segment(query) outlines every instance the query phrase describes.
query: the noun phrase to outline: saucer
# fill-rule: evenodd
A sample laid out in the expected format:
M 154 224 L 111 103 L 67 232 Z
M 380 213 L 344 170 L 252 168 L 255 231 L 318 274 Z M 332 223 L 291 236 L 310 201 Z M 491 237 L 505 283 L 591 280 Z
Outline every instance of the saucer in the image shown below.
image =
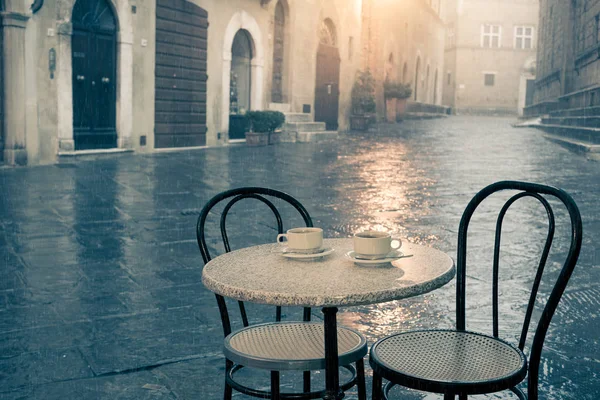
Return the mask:
M 354 251 L 347 252 L 345 256 L 353 261 L 357 264 L 362 265 L 373 265 L 389 263 L 405 256 L 401 251 L 393 250 L 384 257 L 376 259 L 365 259 L 357 257 Z
M 329 247 L 330 248 L 322 248 L 313 253 L 301 253 L 293 252 L 286 247 L 281 254 L 286 258 L 299 259 L 312 259 L 326 256 L 332 254 L 334 251 L 334 249 Z

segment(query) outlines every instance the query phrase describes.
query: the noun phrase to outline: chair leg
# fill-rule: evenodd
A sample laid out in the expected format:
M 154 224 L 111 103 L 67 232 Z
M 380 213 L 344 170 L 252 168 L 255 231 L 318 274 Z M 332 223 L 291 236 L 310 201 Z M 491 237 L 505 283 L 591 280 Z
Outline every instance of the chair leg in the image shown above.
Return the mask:
M 226 360 L 225 376 L 225 380 L 224 385 L 225 383 L 223 399 L 226 400 L 231 400 L 232 398 L 232 388 L 227 382 L 227 376 L 229 372 L 233 365 L 229 360 Z
M 230 386 L 226 383 L 225 385 L 224 394 L 224 400 L 231 400 L 232 398 L 232 387 Z
M 366 400 L 366 387 L 364 369 L 364 363 L 363 359 L 359 359 L 361 360 L 356 361 L 356 369 L 357 377 L 356 375 L 357 382 L 358 400 Z
M 382 396 L 382 377 L 377 374 L 377 373 L 373 372 L 372 391 L 372 400 L 381 400 Z
M 280 379 L 279 372 L 277 371 L 271 371 L 271 399 L 274 400 L 280 400 Z
M 309 371 L 304 371 L 303 374 L 303 392 L 305 393 L 309 393 L 311 390 L 311 372 Z

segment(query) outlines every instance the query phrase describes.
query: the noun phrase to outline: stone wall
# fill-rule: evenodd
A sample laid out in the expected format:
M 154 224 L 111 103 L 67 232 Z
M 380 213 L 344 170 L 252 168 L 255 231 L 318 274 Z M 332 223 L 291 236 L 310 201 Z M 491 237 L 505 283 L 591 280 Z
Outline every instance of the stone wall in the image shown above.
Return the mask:
M 600 86 L 600 39 L 600 0 L 590 0 L 579 2 L 570 2 L 558 0 L 544 0 L 541 4 L 539 16 L 540 24 L 543 28 L 540 34 L 538 54 L 538 77 L 536 83 L 535 102 L 540 104 L 547 103 L 560 103 L 562 108 L 570 108 L 589 107 L 597 105 L 599 101 L 598 87 Z
M 2 12 L 5 61 L 4 71 L 6 115 L 4 126 L 6 164 L 41 164 L 55 162 L 59 153 L 74 151 L 71 51 L 72 28 L 70 18 L 75 0 L 45 0 L 43 7 L 34 15 L 22 2 L 14 1 L 20 8 L 16 10 L 11 7 Z M 247 29 L 253 40 L 252 81 L 252 109 L 269 108 L 272 77 L 274 12 L 278 0 L 190 0 L 208 13 L 207 146 L 227 143 L 229 107 L 229 72 L 233 35 L 240 29 Z M 319 26 L 324 19 L 329 18 L 335 26 L 340 59 L 339 129 L 348 129 L 350 112 L 350 94 L 355 75 L 360 66 L 361 48 L 361 0 L 281 0 L 286 12 L 284 97 L 293 112 L 302 112 L 307 104 L 314 113 L 316 62 Z M 154 144 L 154 86 L 156 1 L 122 0 L 109 0 L 118 21 L 117 52 L 117 121 L 118 147 L 140 151 L 152 151 Z M 56 70 L 51 78 L 48 61 L 50 49 L 56 51 Z
M 17 58 L 12 54 L 5 54 L 9 67 L 4 69 L 4 80 L 16 85 L 14 89 L 9 86 L 4 88 L 5 110 L 11 115 L 5 121 L 7 145 L 5 149 L 7 164 L 43 164 L 56 162 L 59 153 L 73 151 L 73 100 L 71 58 L 71 15 L 75 0 L 45 0 L 42 7 L 34 14 L 26 8 L 19 13 L 18 39 L 14 37 L 13 30 L 5 28 L 17 14 L 3 15 L 4 25 L 3 34 L 10 44 L 5 44 L 5 49 L 19 51 Z M 155 1 L 139 3 L 126 0 L 109 0 L 118 24 L 117 43 L 117 119 L 118 147 L 125 149 L 152 149 L 139 146 L 139 136 L 148 136 L 147 143 L 153 143 L 154 113 L 154 37 Z M 51 71 L 50 60 L 51 54 L 55 55 L 55 69 Z M 18 63 L 18 69 L 12 68 L 12 63 Z M 18 112 L 11 111 L 16 107 Z
M 442 104 L 442 80 L 444 68 L 444 24 L 440 16 L 441 3 L 436 1 L 412 0 L 397 2 L 367 0 L 363 1 L 363 69 L 369 68 L 377 81 L 376 94 L 378 115 L 383 116 L 385 107 L 383 91 L 383 83 L 386 79 L 411 84 L 414 92 L 410 99 L 423 103 Z M 417 75 L 417 63 L 420 69 Z
M 277 0 L 264 1 L 252 0 L 196 0 L 195 3 L 207 11 L 209 20 L 208 44 L 207 145 L 218 145 L 227 143 L 229 108 L 229 78 L 231 45 L 233 36 L 239 29 L 245 29 L 250 33 L 254 46 L 253 69 L 258 72 L 253 76 L 252 101 L 251 109 L 267 109 L 270 103 L 272 75 L 274 17 Z M 336 27 L 337 41 L 341 60 L 340 79 L 339 130 L 349 129 L 350 94 L 355 74 L 360 64 L 361 10 L 359 1 L 337 0 L 281 0 L 286 12 L 285 69 L 284 86 L 283 91 L 292 112 L 303 112 L 303 105 L 309 105 L 313 114 L 314 108 L 316 70 L 316 57 L 318 45 L 318 30 L 322 21 L 328 17 Z
M 600 49 L 600 0 L 590 0 L 586 2 L 577 2 L 571 13 L 574 19 L 572 26 L 574 31 L 573 34 L 576 44 L 574 51 L 574 63 L 573 67 L 574 71 L 570 73 L 572 77 L 572 86 L 568 88 L 570 92 L 574 92 L 600 84 L 600 57 L 598 53 Z M 596 104 L 585 104 L 588 105 L 598 105 L 598 99 L 596 99 Z
M 572 46 L 568 46 L 570 32 L 568 28 L 569 22 L 569 16 L 571 12 L 569 2 L 560 0 L 545 0 L 540 3 L 539 20 L 540 31 L 539 35 L 537 57 L 537 69 L 536 90 L 534 98 L 534 103 L 542 103 L 550 101 L 556 101 L 560 95 L 565 93 L 566 88 L 565 75 L 565 69 L 569 64 L 567 52 Z
M 535 68 L 535 40 L 537 36 L 538 0 L 494 0 L 490 1 L 472 0 L 455 0 L 445 12 L 447 33 L 446 60 L 447 67 L 444 82 L 444 101 L 457 112 L 480 113 L 503 113 L 515 114 L 524 108 L 526 80 L 534 78 Z M 491 48 L 483 46 L 482 33 L 484 24 L 500 26 L 499 47 Z M 531 49 L 516 48 L 516 27 L 533 27 L 534 33 Z M 494 82 L 486 84 L 485 75 L 493 75 Z

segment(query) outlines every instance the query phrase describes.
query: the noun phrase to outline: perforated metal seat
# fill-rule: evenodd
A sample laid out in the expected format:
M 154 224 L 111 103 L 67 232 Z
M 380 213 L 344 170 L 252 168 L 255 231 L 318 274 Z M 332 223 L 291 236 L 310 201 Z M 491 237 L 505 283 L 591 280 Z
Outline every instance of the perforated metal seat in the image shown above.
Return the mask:
M 236 363 L 245 366 L 270 370 L 312 370 L 325 369 L 324 346 L 324 328 L 322 323 L 308 322 L 282 322 L 250 326 L 232 333 L 224 341 L 224 352 L 226 357 Z M 363 358 L 367 352 L 367 344 L 365 338 L 354 330 L 344 327 L 338 327 L 338 348 L 340 365 L 345 365 L 353 363 Z
M 508 389 L 517 384 L 525 377 L 527 370 L 526 358 L 521 350 L 500 339 L 474 332 L 445 330 L 403 332 L 387 337 L 374 344 L 371 351 L 372 365 L 382 377 L 414 389 L 426 388 L 430 391 L 444 392 L 452 385 L 462 393 L 474 394 L 488 392 L 491 385 L 495 385 L 499 390 Z

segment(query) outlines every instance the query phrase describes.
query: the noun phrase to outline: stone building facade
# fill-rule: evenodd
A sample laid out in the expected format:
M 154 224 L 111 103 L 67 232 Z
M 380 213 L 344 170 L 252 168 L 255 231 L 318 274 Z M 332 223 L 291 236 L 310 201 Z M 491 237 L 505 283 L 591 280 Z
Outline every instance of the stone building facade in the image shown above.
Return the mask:
M 106 0 L 94 2 L 90 0 L 5 0 L 2 4 L 2 84 L 0 96 L 3 106 L 0 150 L 7 165 L 42 164 L 55 162 L 59 153 L 71 154 L 77 149 L 94 148 L 89 133 L 98 133 L 97 148 L 131 149 L 144 150 L 139 138 L 152 136 L 154 125 L 152 116 L 154 95 L 154 35 L 155 7 L 153 2 L 144 2 L 142 7 L 129 0 Z
M 409 0 L 405 1 L 375 0 L 363 0 L 363 30 L 362 34 L 363 54 L 362 69 L 369 69 L 376 79 L 376 98 L 378 115 L 384 115 L 385 102 L 383 92 L 383 82 L 387 79 L 398 82 L 409 83 L 412 88 L 411 102 L 442 105 L 442 78 L 444 67 L 444 24 L 441 18 L 443 4 L 442 0 Z
M 501 114 L 521 114 L 525 106 L 533 102 L 533 86 L 536 70 L 536 46 L 538 31 L 538 0 L 449 0 L 443 14 L 446 25 L 446 40 L 444 82 L 444 104 L 451 106 L 456 113 Z
M 600 105 L 600 0 L 575 1 L 541 0 L 539 16 L 541 29 L 538 53 L 538 74 L 534 99 L 535 104 L 529 110 L 531 115 L 542 114 L 558 109 L 594 107 Z
M 274 109 L 309 114 L 334 129 L 346 130 L 349 124 L 351 87 L 361 62 L 362 0 L 0 0 L 2 51 L 0 89 L 0 153 L 6 165 L 55 163 L 59 156 L 101 151 L 127 151 L 148 152 L 159 148 L 215 146 L 229 143 L 231 117 L 248 110 Z
M 218 145 L 228 143 L 231 115 L 244 109 L 277 109 L 296 113 L 309 112 L 314 119 L 320 120 L 319 98 L 323 90 L 323 82 L 317 71 L 332 70 L 333 75 L 324 90 L 337 97 L 338 106 L 333 116 L 333 128 L 343 130 L 348 129 L 350 110 L 350 94 L 354 77 L 360 65 L 360 51 L 361 15 L 360 0 L 197 0 L 197 4 L 207 11 L 210 25 L 208 32 L 207 133 L 207 145 Z M 230 99 L 232 91 L 238 98 L 237 104 Z M 243 46 L 236 46 L 243 32 Z

